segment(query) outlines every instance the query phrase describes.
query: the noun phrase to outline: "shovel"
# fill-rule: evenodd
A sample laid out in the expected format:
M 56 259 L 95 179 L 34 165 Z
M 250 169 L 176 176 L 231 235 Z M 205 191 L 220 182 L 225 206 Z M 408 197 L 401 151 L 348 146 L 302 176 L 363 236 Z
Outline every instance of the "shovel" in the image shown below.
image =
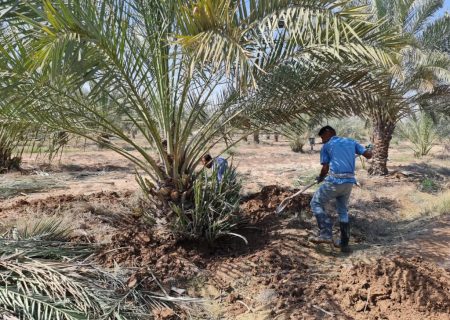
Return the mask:
M 275 212 L 276 214 L 280 214 L 285 208 L 288 204 L 290 200 L 296 197 L 304 192 L 308 189 L 310 188 L 318 182 L 315 181 L 310 184 L 306 186 L 301 190 L 294 194 L 284 199 L 277 207 Z

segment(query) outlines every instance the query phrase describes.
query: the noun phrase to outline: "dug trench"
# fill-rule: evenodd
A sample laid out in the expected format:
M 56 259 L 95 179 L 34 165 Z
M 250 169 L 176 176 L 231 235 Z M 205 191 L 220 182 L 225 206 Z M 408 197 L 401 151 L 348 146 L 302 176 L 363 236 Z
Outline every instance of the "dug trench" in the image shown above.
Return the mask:
M 129 287 L 138 285 L 145 289 L 155 289 L 154 274 L 168 293 L 175 288 L 171 293 L 204 298 L 204 303 L 195 308 L 195 315 L 200 319 L 322 319 L 326 318 L 347 319 L 449 319 L 450 307 L 450 277 L 448 271 L 440 268 L 430 261 L 420 258 L 419 253 L 414 256 L 367 254 L 370 258 L 363 260 L 333 251 L 327 247 L 318 247 L 309 243 L 307 238 L 317 230 L 308 208 L 311 194 L 302 195 L 290 204 L 283 216 L 276 216 L 274 212 L 277 204 L 297 190 L 289 190 L 274 186 L 267 186 L 257 193 L 245 197 L 241 205 L 242 213 L 247 222 L 237 232 L 248 239 L 248 244 L 235 237 L 223 237 L 213 246 L 200 241 L 179 241 L 164 229 L 150 228 L 134 211 L 135 200 L 131 193 L 102 192 L 86 196 L 65 196 L 29 201 L 19 201 L 1 209 L 0 215 L 5 218 L 15 214 L 15 219 L 26 218 L 32 211 L 44 215 L 65 217 L 70 214 L 76 228 L 73 241 L 98 243 L 99 248 L 93 259 L 104 267 L 132 267 L 136 270 L 129 280 Z M 157 318 L 170 319 L 175 317 L 173 313 L 157 314 Z

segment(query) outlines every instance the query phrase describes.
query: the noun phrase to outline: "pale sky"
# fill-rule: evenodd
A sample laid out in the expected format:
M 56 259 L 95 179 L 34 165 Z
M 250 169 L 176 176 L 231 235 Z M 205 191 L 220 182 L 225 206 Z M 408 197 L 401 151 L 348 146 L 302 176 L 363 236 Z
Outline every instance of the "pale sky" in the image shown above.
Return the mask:
M 442 11 L 444 12 L 447 11 L 450 13 L 450 0 L 445 0 L 444 3 L 444 7 Z

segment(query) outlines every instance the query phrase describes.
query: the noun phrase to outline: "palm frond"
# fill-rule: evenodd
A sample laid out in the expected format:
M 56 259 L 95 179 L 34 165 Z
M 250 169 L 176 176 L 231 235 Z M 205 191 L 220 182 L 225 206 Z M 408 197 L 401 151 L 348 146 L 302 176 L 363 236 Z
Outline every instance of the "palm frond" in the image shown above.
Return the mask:
M 405 19 L 404 24 L 405 32 L 413 34 L 420 34 L 425 26 L 430 22 L 433 16 L 436 12 L 442 8 L 444 1 L 442 0 L 416 0 L 412 1 Z
M 419 36 L 419 40 L 422 45 L 426 48 L 430 50 L 437 50 L 445 52 L 450 53 L 450 15 L 447 14 L 442 17 L 437 19 L 425 27 L 423 33 Z
M 0 19 L 2 19 L 13 12 L 16 9 L 18 5 L 20 0 L 1 0 L 0 3 Z
M 62 241 L 53 241 L 30 239 L 32 240 L 17 240 L 6 238 L 1 238 L 0 243 L 2 247 L 0 250 L 0 255 L 5 256 L 13 255 L 14 256 L 25 256 L 31 258 L 40 259 L 73 260 L 73 259 L 86 258 L 95 252 L 96 246 L 91 244 L 78 244 Z
M 395 60 L 395 64 L 391 66 L 388 71 L 389 76 L 385 78 L 390 89 L 384 92 L 389 95 L 397 96 L 396 101 L 371 103 L 367 109 L 374 117 L 387 116 L 395 122 L 409 113 L 410 109 L 415 107 L 423 94 L 429 97 L 429 93 L 434 92 L 434 88 L 449 83 L 450 67 L 448 54 L 442 51 L 444 42 L 448 35 L 447 28 L 449 18 L 445 17 L 432 21 L 434 13 L 443 6 L 443 1 L 437 0 L 408 0 L 390 1 L 381 0 L 377 1 L 368 1 L 372 8 L 372 12 L 385 16 L 388 24 L 394 28 L 398 28 L 405 37 L 410 39 L 409 44 L 401 49 Z M 399 101 L 398 97 L 405 101 Z
M 408 120 L 401 123 L 399 127 L 401 136 L 406 139 L 412 143 L 412 147 L 411 148 L 414 152 L 414 157 L 421 157 L 427 155 L 430 151 L 438 138 L 437 128 L 433 122 L 430 116 L 424 113 L 417 114 L 413 114 Z
M 27 240 L 34 240 L 57 241 L 66 241 L 69 239 L 72 228 L 66 224 L 63 220 L 49 218 L 51 219 L 41 219 L 37 221 L 30 222 L 18 229 L 18 234 L 20 239 Z
M 336 64 L 310 65 L 297 63 L 282 66 L 261 81 L 260 88 L 248 102 L 255 107 L 249 108 L 253 113 L 249 116 L 262 125 L 278 124 L 303 123 L 302 119 L 312 119 L 323 116 L 342 116 L 354 114 L 360 114 L 367 109 L 370 101 L 384 100 L 388 88 L 381 78 L 375 79 L 370 69 L 347 67 Z
M 380 30 L 378 22 L 367 22 L 368 14 L 364 7 L 345 7 L 346 2 L 326 1 L 306 1 L 294 2 L 290 1 L 236 2 L 224 0 L 202 0 L 185 7 L 180 18 L 181 33 L 178 37 L 178 43 L 193 51 L 195 56 L 202 61 L 225 66 L 226 71 L 233 70 L 243 73 L 253 72 L 252 78 L 263 70 L 267 71 L 279 61 L 296 54 L 311 54 L 315 56 L 329 56 L 336 60 L 350 59 L 384 65 L 392 63 L 388 48 L 398 47 L 402 41 L 390 30 Z
M 402 70 L 404 70 L 404 80 L 399 79 L 397 85 L 403 89 L 404 94 L 408 94 L 410 100 L 416 96 L 428 92 L 432 92 L 435 86 L 447 83 L 450 83 L 450 58 L 448 54 L 442 52 L 436 51 L 422 50 L 410 47 L 403 52 Z
M 127 285 L 128 273 L 113 274 L 86 264 L 70 265 L 60 262 L 40 261 L 27 258 L 23 258 L 18 261 L 16 257 L 0 259 L 0 301 L 3 309 L 11 312 L 22 319 L 135 319 L 149 312 L 152 308 L 166 306 L 170 303 L 182 301 L 188 302 L 197 301 L 193 299 L 183 298 L 178 299 L 148 291 L 139 291 L 140 282 L 133 287 Z
M 436 113 L 440 113 L 446 115 L 450 115 L 450 85 L 441 85 L 439 86 L 435 86 L 432 92 L 428 92 L 421 95 L 417 97 L 416 102 L 420 107 L 428 112 Z
M 48 319 L 52 317 L 63 319 L 88 319 L 90 311 L 93 316 L 99 317 L 101 313 L 101 308 L 94 294 L 88 290 L 86 285 L 69 274 L 77 269 L 74 267 L 64 269 L 64 265 L 56 263 L 48 264 L 32 260 L 21 261 L 20 263 L 13 260 L 3 259 L 0 262 L 0 298 L 3 308 L 16 313 L 21 316 L 28 319 Z

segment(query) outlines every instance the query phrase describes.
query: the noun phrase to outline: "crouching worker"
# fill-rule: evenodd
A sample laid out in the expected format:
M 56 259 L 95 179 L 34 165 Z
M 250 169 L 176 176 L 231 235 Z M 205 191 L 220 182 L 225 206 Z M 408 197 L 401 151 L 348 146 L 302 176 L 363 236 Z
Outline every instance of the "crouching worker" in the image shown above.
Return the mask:
M 206 154 L 201 159 L 202 163 L 206 168 L 211 169 L 211 168 L 217 172 L 217 179 L 219 183 L 222 181 L 225 172 L 228 167 L 228 163 L 227 160 L 221 157 L 217 157 L 213 159 L 210 154 Z
M 319 236 L 311 239 L 312 242 L 319 243 L 333 243 L 332 236 L 332 222 L 325 211 L 326 204 L 331 200 L 336 199 L 336 208 L 339 215 L 341 240 L 335 241 L 334 245 L 341 248 L 341 252 L 350 252 L 349 246 L 350 230 L 349 220 L 347 207 L 353 185 L 356 184 L 355 173 L 355 155 L 362 155 L 369 160 L 372 156 L 372 152 L 361 145 L 354 140 L 347 138 L 336 136 L 335 130 L 329 126 L 322 127 L 318 134 L 321 138 L 324 145 L 323 146 L 320 153 L 320 162 L 322 166 L 320 174 L 316 179 L 318 183 L 325 181 L 315 193 L 311 201 L 311 208 L 315 217 L 316 217 L 319 229 Z

